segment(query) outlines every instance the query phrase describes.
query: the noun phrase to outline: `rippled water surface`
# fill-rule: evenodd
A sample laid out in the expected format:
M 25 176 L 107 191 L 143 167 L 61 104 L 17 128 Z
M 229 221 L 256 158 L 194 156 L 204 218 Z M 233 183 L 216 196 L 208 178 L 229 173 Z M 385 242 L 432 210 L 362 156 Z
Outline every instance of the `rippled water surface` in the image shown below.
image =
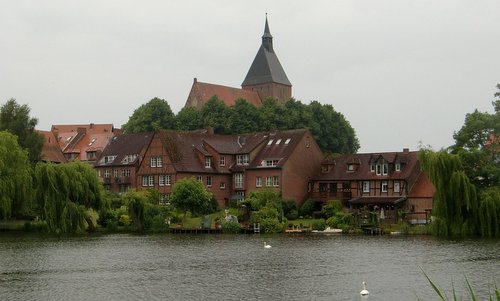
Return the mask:
M 474 240 L 452 241 L 428 237 L 279 235 L 275 236 L 253 235 L 173 235 L 141 236 L 125 234 L 63 238 L 5 234 L 0 233 L 0 300 L 373 300 L 418 300 L 437 300 L 420 267 L 450 296 L 452 282 L 460 293 L 466 296 L 465 275 L 484 301 L 495 281 L 500 286 L 500 240 Z M 370 295 L 366 298 L 359 295 L 362 281 L 366 281 Z M 263 249 L 264 240 L 272 245 L 272 249 Z

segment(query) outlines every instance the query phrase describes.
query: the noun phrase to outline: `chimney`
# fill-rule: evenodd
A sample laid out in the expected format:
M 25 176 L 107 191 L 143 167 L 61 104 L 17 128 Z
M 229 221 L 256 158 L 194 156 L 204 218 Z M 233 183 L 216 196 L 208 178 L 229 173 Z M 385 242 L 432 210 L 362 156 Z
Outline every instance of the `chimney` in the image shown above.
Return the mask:
M 195 77 L 193 81 L 193 84 L 196 84 L 197 82 L 197 78 Z

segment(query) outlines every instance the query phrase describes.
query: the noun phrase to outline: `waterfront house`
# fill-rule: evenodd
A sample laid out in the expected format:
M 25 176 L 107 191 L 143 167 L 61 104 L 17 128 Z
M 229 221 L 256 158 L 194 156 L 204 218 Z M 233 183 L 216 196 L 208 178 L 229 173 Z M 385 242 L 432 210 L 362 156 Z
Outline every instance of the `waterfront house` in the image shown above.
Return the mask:
M 96 169 L 105 189 L 111 191 L 118 193 L 123 193 L 137 187 L 137 172 L 146 151 L 146 149 L 154 133 L 136 133 L 132 134 L 124 134 L 113 137 L 109 143 L 97 159 L 93 167 Z
M 187 132 L 160 130 L 155 132 L 148 146 L 138 171 L 138 190 L 149 189 L 154 189 L 160 192 L 162 201 L 166 199 L 171 192 L 172 186 L 179 179 L 192 177 L 203 183 L 207 190 L 212 193 L 220 206 L 228 206 L 231 200 L 241 200 L 252 191 L 265 188 L 273 190 L 279 193 L 286 199 L 295 200 L 299 205 L 307 196 L 308 179 L 314 175 L 321 164 L 322 154 L 314 139 L 308 130 L 296 130 L 272 132 L 263 132 L 239 135 L 216 135 L 210 130 Z
M 343 155 L 337 158 L 324 160 L 321 166 L 321 171 L 310 181 L 310 196 L 316 202 L 317 207 L 329 200 L 339 200 L 343 206 L 354 212 L 367 211 L 377 211 L 384 220 L 395 221 L 404 214 L 406 219 L 414 223 L 423 223 L 429 220 L 432 207 L 432 200 L 435 189 L 421 168 L 416 152 L 405 149 L 401 152 L 370 153 Z

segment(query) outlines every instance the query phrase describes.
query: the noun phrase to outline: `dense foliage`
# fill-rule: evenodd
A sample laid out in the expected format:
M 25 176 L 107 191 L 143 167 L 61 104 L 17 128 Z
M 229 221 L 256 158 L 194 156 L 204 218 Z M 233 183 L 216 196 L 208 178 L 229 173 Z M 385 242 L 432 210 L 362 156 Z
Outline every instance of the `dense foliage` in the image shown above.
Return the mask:
M 87 217 L 87 209 L 94 209 L 99 210 L 102 205 L 102 186 L 99 182 L 96 174 L 92 167 L 84 163 L 76 162 L 57 165 L 49 163 L 38 163 L 35 168 L 34 176 L 35 198 L 35 209 L 47 223 L 50 231 L 57 233 L 70 233 L 85 231 L 85 219 L 89 227 L 94 227 L 92 219 Z
M 500 99 L 493 102 L 495 112 L 491 114 L 476 110 L 472 113 L 466 115 L 464 124 L 460 130 L 454 134 L 455 144 L 448 149 L 435 152 L 428 150 L 422 150 L 420 156 L 423 167 L 436 189 L 434 197 L 433 215 L 436 219 L 433 223 L 433 230 L 437 235 L 446 236 L 478 235 L 488 237 L 500 237 Z M 500 98 L 500 91 L 494 95 Z M 496 86 L 500 89 L 500 84 Z
M 127 133 L 151 132 L 158 129 L 175 129 L 175 124 L 174 115 L 169 105 L 164 99 L 154 98 L 147 103 L 142 105 L 134 111 L 133 115 L 129 119 L 126 124 L 122 125 L 122 130 Z
M 31 206 L 32 195 L 31 190 L 32 179 L 31 174 L 31 167 L 28 158 L 28 153 L 18 144 L 16 136 L 6 131 L 0 131 L 0 218 L 6 219 L 15 216 L 22 216 L 28 214 Z
M 202 183 L 193 178 L 185 178 L 179 180 L 173 185 L 171 194 L 169 199 L 172 205 L 178 209 L 187 212 L 187 211 L 196 216 L 209 212 L 212 208 L 212 195 L 207 191 Z
M 38 119 L 29 117 L 30 109 L 27 105 L 19 105 L 15 99 L 9 99 L 0 109 L 0 131 L 6 130 L 18 137 L 17 138 L 20 146 L 28 151 L 30 162 L 34 163 L 40 159 L 42 149 L 44 142 L 44 137 L 37 133 L 35 128 L 38 122 Z
M 175 117 L 175 121 L 172 121 L 170 108 L 164 100 L 154 99 L 138 108 L 123 127 L 124 131 L 128 133 L 154 130 L 159 128 L 166 129 L 191 130 L 213 128 L 215 133 L 222 134 L 238 134 L 265 131 L 309 128 L 322 150 L 333 153 L 355 153 L 359 148 L 359 143 L 354 130 L 342 114 L 335 111 L 332 105 L 323 105 L 316 101 L 311 102 L 308 106 L 293 98 L 282 104 L 271 98 L 264 101 L 262 106 L 258 108 L 243 99 L 238 99 L 233 107 L 228 107 L 220 100 L 215 95 L 205 103 L 200 110 L 191 107 L 183 108 Z M 163 117 L 155 112 L 161 112 L 168 117 Z

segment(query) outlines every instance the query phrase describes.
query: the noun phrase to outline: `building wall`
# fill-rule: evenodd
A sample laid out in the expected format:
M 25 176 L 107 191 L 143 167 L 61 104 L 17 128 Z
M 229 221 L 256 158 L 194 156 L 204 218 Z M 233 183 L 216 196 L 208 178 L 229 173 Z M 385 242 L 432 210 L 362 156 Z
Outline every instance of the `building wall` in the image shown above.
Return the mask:
M 244 86 L 241 87 L 246 90 L 256 91 L 259 95 L 262 101 L 269 97 L 277 99 L 282 103 L 291 99 L 292 95 L 291 86 L 281 84 L 273 83 L 264 83 L 264 84 Z
M 308 198 L 308 184 L 311 178 L 316 175 L 321 165 L 323 158 L 323 154 L 321 150 L 310 133 L 309 132 L 303 135 L 301 140 L 282 168 L 282 189 L 284 199 L 293 199 L 299 206 Z

